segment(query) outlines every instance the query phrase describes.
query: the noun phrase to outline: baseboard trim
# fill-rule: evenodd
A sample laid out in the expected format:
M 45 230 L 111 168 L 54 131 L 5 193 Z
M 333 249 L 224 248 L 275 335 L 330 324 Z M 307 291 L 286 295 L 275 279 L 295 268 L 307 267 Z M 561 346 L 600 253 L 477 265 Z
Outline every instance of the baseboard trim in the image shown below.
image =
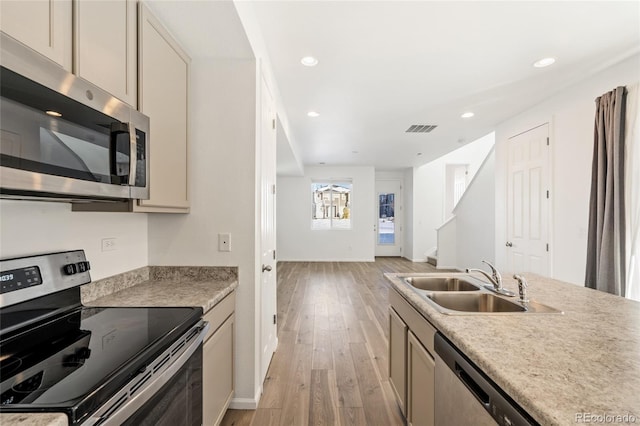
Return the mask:
M 230 403 L 228 408 L 238 410 L 254 410 L 258 408 L 259 401 L 263 391 L 262 384 L 257 390 L 256 395 L 252 398 L 233 398 Z
M 345 258 L 325 259 L 278 259 L 278 261 L 289 262 L 375 262 L 375 256 L 374 258 L 358 259 Z

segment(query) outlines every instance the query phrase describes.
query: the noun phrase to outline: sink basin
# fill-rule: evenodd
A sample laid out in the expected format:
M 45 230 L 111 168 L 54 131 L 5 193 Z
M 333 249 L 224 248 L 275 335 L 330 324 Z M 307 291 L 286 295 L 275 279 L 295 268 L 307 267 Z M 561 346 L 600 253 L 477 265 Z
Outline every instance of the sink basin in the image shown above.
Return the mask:
M 404 279 L 408 284 L 418 289 L 437 292 L 445 291 L 451 291 L 455 292 L 460 291 L 478 291 L 479 287 L 465 280 L 453 277 L 411 277 Z
M 467 294 L 445 294 L 439 293 L 426 296 L 432 301 L 441 307 L 449 310 L 476 313 L 495 313 L 518 312 L 523 312 L 527 310 L 524 306 L 507 300 L 489 293 Z

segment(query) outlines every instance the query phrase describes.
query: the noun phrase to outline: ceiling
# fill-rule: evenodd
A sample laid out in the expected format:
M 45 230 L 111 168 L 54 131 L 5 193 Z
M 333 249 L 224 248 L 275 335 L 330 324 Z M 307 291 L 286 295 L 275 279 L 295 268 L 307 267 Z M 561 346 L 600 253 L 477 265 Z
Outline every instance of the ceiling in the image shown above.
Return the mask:
M 258 34 L 271 67 L 288 136 L 301 162 L 306 165 L 365 165 L 383 169 L 395 169 L 423 164 L 493 131 L 498 124 L 542 101 L 554 93 L 640 51 L 640 2 L 544 2 L 375 1 L 290 1 L 239 1 L 243 8 L 252 8 L 252 20 L 242 19 L 247 33 Z M 206 56 L 212 29 L 207 23 L 206 5 L 229 2 L 181 2 L 173 8 L 184 22 L 197 22 L 179 30 L 177 36 L 194 56 Z M 413 124 L 438 125 L 431 133 L 404 133 Z M 531 66 L 536 60 L 550 56 L 557 59 L 553 66 L 538 69 Z M 176 19 L 169 2 L 157 2 L 164 19 Z M 316 67 L 304 67 L 299 60 L 308 54 L 320 60 Z M 476 115 L 468 120 L 459 117 L 465 111 L 473 111 Z M 310 110 L 321 114 L 314 118 L 306 116 Z

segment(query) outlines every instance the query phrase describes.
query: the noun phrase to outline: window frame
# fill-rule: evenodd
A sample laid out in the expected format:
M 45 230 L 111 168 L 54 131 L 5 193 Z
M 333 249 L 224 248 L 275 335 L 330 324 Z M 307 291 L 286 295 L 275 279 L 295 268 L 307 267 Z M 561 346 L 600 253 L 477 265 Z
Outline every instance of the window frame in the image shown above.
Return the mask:
M 353 178 L 332 178 L 330 179 L 311 179 L 310 185 L 311 193 L 311 208 L 310 229 L 313 231 L 351 231 L 353 228 L 353 217 L 351 212 L 353 197 Z M 316 203 L 316 197 L 317 185 L 327 186 L 330 187 L 329 206 L 329 211 L 333 213 L 334 207 L 334 193 L 333 186 L 339 186 L 344 187 L 349 186 L 345 203 L 343 208 L 349 208 L 348 227 L 338 226 L 333 225 L 336 220 L 331 213 L 328 215 L 329 223 L 329 227 L 317 227 L 316 221 L 320 219 L 314 217 L 317 211 Z M 336 208 L 340 209 L 340 202 Z M 336 219 L 340 221 L 345 219 Z

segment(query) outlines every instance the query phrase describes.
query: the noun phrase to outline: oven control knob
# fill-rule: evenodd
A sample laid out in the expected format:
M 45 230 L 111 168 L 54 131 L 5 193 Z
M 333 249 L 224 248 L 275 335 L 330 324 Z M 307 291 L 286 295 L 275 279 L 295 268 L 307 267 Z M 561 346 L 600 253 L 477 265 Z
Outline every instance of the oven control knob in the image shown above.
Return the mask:
M 87 261 L 81 261 L 76 264 L 78 272 L 85 272 L 91 269 L 90 267 L 90 263 Z
M 77 265 L 72 263 L 68 264 L 67 264 L 63 267 L 63 271 L 65 275 L 73 275 L 77 273 L 78 271 Z

